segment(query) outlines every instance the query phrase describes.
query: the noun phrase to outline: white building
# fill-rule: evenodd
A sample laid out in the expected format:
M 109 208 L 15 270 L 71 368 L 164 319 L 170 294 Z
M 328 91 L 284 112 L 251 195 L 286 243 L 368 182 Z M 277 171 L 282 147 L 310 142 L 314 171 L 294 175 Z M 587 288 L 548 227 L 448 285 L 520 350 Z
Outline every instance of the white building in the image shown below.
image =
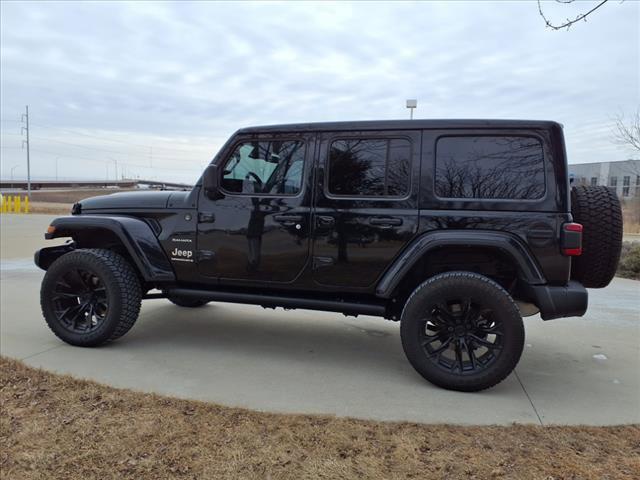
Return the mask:
M 570 177 L 573 185 L 605 185 L 616 191 L 617 196 L 623 200 L 636 197 L 640 197 L 640 160 L 626 160 L 622 161 L 574 164 L 570 164 L 569 169 Z

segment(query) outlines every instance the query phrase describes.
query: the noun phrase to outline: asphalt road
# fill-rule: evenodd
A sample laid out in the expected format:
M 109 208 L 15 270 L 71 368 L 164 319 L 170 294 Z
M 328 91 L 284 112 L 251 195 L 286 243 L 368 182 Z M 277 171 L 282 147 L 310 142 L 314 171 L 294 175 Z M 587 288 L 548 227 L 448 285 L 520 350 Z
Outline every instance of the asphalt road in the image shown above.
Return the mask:
M 497 387 L 481 393 L 467 394 L 446 391 L 426 383 L 408 364 L 401 349 L 398 324 L 372 317 L 348 318 L 338 314 L 301 311 L 265 310 L 259 307 L 215 303 L 196 310 L 182 309 L 164 300 L 145 301 L 139 321 L 125 337 L 103 348 L 87 349 L 68 346 L 53 336 L 42 319 L 38 302 L 39 284 L 43 275 L 31 262 L 33 250 L 48 243 L 41 238 L 51 216 L 6 215 L 1 217 L 0 332 L 0 351 L 4 355 L 24 360 L 27 364 L 116 386 L 267 411 L 321 413 L 381 420 L 405 420 L 428 423 L 489 424 L 531 423 L 536 424 L 605 424 L 640 423 L 640 282 L 617 278 L 607 289 L 590 291 L 590 308 L 586 317 L 543 322 L 538 316 L 526 318 L 526 347 L 517 370 Z

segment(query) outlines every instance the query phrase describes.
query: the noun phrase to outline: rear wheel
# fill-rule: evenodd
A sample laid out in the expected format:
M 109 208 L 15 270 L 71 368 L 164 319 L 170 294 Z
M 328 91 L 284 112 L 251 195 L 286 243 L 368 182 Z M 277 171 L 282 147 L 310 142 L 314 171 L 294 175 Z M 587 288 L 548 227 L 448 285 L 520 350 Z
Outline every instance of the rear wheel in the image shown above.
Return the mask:
M 55 335 L 67 343 L 78 346 L 92 347 L 117 339 L 129 331 L 137 319 L 140 311 L 142 293 L 139 280 L 132 266 L 120 255 L 112 251 L 100 249 L 78 249 L 61 256 L 48 269 L 41 285 L 41 307 L 46 322 Z
M 462 391 L 478 391 L 496 385 L 510 374 L 518 362 L 524 346 L 524 328 L 520 312 L 510 296 L 502 287 L 487 277 L 471 272 L 449 272 L 434 276 L 418 287 L 409 298 L 403 311 L 401 322 L 401 339 L 406 356 L 414 368 L 428 381 L 443 388 Z

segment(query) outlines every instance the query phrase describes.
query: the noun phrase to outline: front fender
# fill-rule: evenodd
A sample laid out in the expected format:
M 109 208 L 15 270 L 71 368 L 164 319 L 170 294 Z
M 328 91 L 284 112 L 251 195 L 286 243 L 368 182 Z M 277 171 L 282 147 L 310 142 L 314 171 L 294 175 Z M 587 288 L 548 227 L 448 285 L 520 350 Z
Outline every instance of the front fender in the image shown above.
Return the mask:
M 396 288 L 404 277 L 419 260 L 430 251 L 436 248 L 449 246 L 482 247 L 489 247 L 500 251 L 512 259 L 517 268 L 519 276 L 528 284 L 533 285 L 544 284 L 546 281 L 536 262 L 521 241 L 511 234 L 493 231 L 446 230 L 426 233 L 413 241 L 387 270 L 379 282 L 376 289 L 376 296 L 383 298 L 390 298 Z
M 121 216 L 82 215 L 56 218 L 51 224 L 50 230 L 44 235 L 46 239 L 65 237 L 74 237 L 79 234 L 88 235 L 93 231 L 97 236 L 104 230 L 111 232 L 118 238 L 129 254 L 145 281 L 152 282 L 168 282 L 175 281 L 175 276 L 172 267 L 151 227 L 144 221 L 136 218 Z M 42 255 L 36 254 L 36 259 Z M 45 265 L 38 265 L 43 269 Z M 67 253 L 61 250 L 61 254 Z

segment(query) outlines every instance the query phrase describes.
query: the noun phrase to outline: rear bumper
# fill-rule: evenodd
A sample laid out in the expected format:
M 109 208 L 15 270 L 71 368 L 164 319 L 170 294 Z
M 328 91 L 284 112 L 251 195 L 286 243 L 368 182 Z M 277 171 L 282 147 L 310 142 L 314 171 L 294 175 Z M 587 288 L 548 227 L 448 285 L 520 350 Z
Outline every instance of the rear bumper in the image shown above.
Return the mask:
M 565 317 L 583 316 L 587 310 L 588 304 L 588 294 L 586 288 L 578 282 L 574 281 L 570 281 L 566 286 L 528 285 L 527 292 L 533 303 L 537 305 L 543 320 L 548 320 Z

